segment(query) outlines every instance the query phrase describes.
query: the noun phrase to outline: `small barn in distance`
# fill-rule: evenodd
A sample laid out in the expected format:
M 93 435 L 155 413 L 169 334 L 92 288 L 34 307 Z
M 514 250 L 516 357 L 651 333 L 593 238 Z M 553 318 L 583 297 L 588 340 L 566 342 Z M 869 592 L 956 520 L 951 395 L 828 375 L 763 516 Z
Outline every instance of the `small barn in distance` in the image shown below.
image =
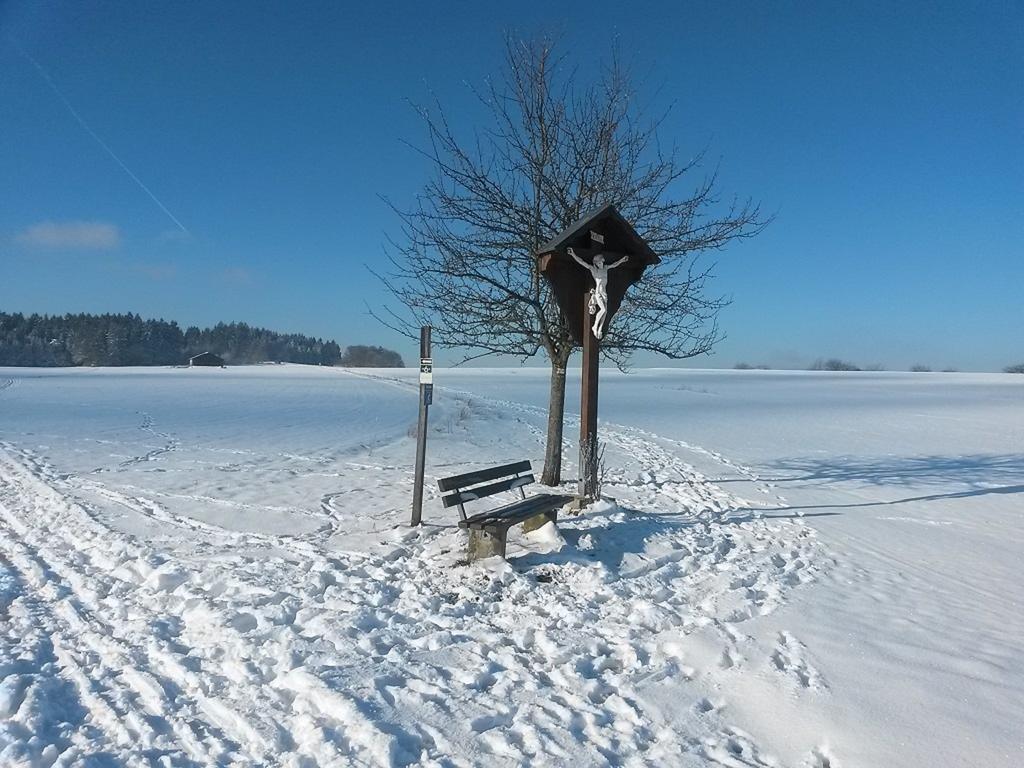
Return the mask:
M 224 360 L 220 357 L 210 352 L 206 352 L 190 357 L 189 367 L 200 366 L 224 367 Z

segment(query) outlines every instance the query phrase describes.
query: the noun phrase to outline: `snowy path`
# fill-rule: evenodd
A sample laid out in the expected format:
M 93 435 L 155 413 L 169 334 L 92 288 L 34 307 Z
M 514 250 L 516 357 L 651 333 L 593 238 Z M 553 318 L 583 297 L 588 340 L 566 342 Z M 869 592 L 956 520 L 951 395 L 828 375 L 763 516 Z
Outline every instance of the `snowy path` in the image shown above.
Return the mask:
M 812 532 L 798 519 L 773 520 L 736 512 L 742 501 L 711 485 L 664 441 L 635 429 L 608 429 L 608 438 L 622 458 L 606 483 L 625 508 L 607 506 L 559 525 L 565 542 L 546 530 L 520 541 L 511 565 L 460 566 L 463 544 L 451 520 L 415 532 L 398 525 L 405 511 L 347 532 L 344 519 L 359 517 L 342 490 L 321 494 L 300 513 L 327 523 L 287 535 L 171 511 L 163 502 L 176 495 L 153 486 L 187 456 L 190 442 L 145 409 L 139 429 L 149 437 L 134 453 L 96 471 L 67 472 L 10 439 L 0 445 L 0 608 L 5 621 L 0 657 L 0 764 L 78 764 L 90 759 L 125 765 L 528 765 L 542 763 L 757 766 L 782 764 L 729 718 L 729 681 L 750 672 L 781 691 L 825 691 L 795 637 L 763 650 L 743 631 L 744 621 L 775 611 L 792 589 L 813 578 L 823 561 Z M 306 449 L 308 476 L 333 475 L 333 482 L 380 483 L 376 493 L 390 502 L 381 467 L 397 465 L 409 439 L 401 437 L 388 456 L 385 442 L 363 452 L 319 459 Z M 533 408 L 473 397 L 457 400 L 453 411 L 474 428 L 509 421 L 534 440 L 539 416 Z M 242 505 L 251 512 L 288 505 L 218 499 L 204 491 L 193 498 Z M 807 748 L 805 765 L 824 765 L 817 743 Z M 407 499 L 403 476 L 393 501 Z M 395 397 L 404 397 L 405 384 L 393 383 Z M 205 458 L 210 445 L 190 449 Z
M 0 475 L 0 765 L 443 766 L 612 765 L 840 768 L 862 765 L 1013 766 L 1021 715 L 1021 611 L 1009 596 L 1022 532 L 1011 506 L 1023 460 L 1015 451 L 1017 390 L 991 389 L 977 419 L 946 420 L 946 410 L 915 401 L 913 423 L 958 429 L 959 458 L 918 460 L 917 438 L 938 452 L 937 433 L 893 432 L 855 406 L 850 417 L 837 400 L 814 425 L 780 417 L 778 402 L 753 409 L 718 392 L 749 377 L 677 385 L 676 375 L 654 376 L 624 400 L 609 376 L 605 492 L 618 501 L 511 542 L 509 564 L 463 565 L 464 540 L 429 483 L 423 529 L 407 528 L 416 386 L 407 378 L 281 366 L 269 370 L 0 372 Z M 447 375 L 433 411 L 428 474 L 442 475 L 543 452 L 543 378 L 515 372 Z M 875 439 L 907 456 L 876 460 L 825 452 L 832 425 L 867 456 Z M 849 398 L 878 398 L 883 413 L 897 383 Z M 797 398 L 802 413 L 831 390 Z M 724 416 L 703 423 L 711 397 Z M 793 445 L 819 453 L 793 460 Z
M 722 563 L 745 560 L 732 534 L 719 535 L 705 522 L 697 532 L 658 531 L 642 563 L 609 585 L 603 568 L 560 567 L 558 581 L 537 583 L 508 569 L 467 586 L 445 561 L 439 569 L 416 534 L 404 534 L 419 546 L 368 558 L 318 556 L 304 573 L 262 573 L 257 579 L 207 583 L 180 563 L 160 564 L 161 557 L 97 524 L 84 508 L 59 492 L 59 480 L 42 464 L 5 446 L 1 467 L 4 552 L 11 579 L 27 588 L 18 637 L 50 636 L 61 685 L 25 674 L 4 682 L 14 690 L 8 709 L 24 735 L 52 732 L 51 745 L 93 750 L 103 742 L 124 761 L 168 755 L 174 764 L 282 760 L 306 755 L 325 765 L 337 754 L 371 765 L 416 762 L 425 753 L 472 755 L 481 749 L 474 736 L 504 726 L 481 743 L 514 764 L 536 753 L 571 755 L 581 736 L 594 749 L 623 757 L 644 756 L 656 762 L 695 746 L 661 736 L 653 753 L 656 725 L 645 716 L 632 687 L 697 672 L 685 666 L 679 641 L 658 638 L 711 622 L 722 592 L 747 610 L 763 610 L 761 594 L 720 576 Z M 67 683 L 74 687 L 83 726 L 65 731 L 44 721 L 70 705 Z M 469 720 L 467 734 L 432 732 L 428 724 L 450 715 L 452 706 Z M 623 519 L 620 512 L 577 529 L 592 539 Z M 311 664 L 325 644 L 339 657 L 326 669 Z M 296 581 L 313 582 L 313 590 L 285 592 Z M 565 589 L 560 578 L 585 579 L 576 589 Z M 232 580 L 252 561 L 236 558 Z M 579 734 L 564 727 L 574 718 L 580 719 Z M 416 589 L 416 576 L 434 589 Z M 714 754 L 715 742 L 699 747 Z

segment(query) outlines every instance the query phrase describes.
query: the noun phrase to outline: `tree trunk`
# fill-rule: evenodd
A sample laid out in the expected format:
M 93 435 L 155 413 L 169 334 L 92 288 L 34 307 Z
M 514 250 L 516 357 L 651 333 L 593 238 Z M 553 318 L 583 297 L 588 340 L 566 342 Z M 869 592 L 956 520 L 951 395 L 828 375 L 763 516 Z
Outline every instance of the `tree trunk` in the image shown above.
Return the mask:
M 540 482 L 545 485 L 556 486 L 561 482 L 562 445 L 564 416 L 567 359 L 553 359 L 551 371 L 547 433 L 544 468 Z

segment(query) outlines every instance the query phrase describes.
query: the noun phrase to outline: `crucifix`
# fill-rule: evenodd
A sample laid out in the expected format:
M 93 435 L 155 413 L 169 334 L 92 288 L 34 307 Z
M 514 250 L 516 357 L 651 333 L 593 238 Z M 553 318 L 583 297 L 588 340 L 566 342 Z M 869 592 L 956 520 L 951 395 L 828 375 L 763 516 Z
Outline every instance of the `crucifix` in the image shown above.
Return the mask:
M 638 281 L 647 267 L 659 262 L 658 256 L 610 203 L 589 214 L 568 227 L 537 251 L 538 267 L 550 285 L 574 340 L 582 347 L 582 367 L 579 495 L 581 503 L 594 500 L 596 494 L 599 451 L 597 424 L 600 342 L 620 305 L 629 286 Z
M 572 247 L 568 247 L 567 252 L 576 262 L 586 269 L 591 272 L 595 285 L 591 291 L 588 306 L 588 313 L 595 316 L 592 332 L 597 339 L 601 339 L 603 335 L 603 323 L 608 311 L 608 297 L 607 288 L 609 271 L 624 264 L 628 259 L 628 254 L 610 265 L 605 265 L 602 253 L 596 254 L 592 263 L 587 263 L 576 254 Z

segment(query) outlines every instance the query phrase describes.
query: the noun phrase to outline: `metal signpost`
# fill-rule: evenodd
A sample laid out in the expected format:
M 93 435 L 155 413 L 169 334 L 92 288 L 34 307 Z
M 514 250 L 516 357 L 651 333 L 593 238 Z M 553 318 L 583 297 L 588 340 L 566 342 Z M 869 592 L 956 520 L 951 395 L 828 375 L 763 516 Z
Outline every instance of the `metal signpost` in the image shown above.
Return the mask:
M 421 330 L 420 345 L 419 412 L 416 454 L 411 526 L 421 525 L 421 520 L 428 418 L 428 408 L 432 401 L 433 388 L 431 348 L 431 326 L 422 326 Z

